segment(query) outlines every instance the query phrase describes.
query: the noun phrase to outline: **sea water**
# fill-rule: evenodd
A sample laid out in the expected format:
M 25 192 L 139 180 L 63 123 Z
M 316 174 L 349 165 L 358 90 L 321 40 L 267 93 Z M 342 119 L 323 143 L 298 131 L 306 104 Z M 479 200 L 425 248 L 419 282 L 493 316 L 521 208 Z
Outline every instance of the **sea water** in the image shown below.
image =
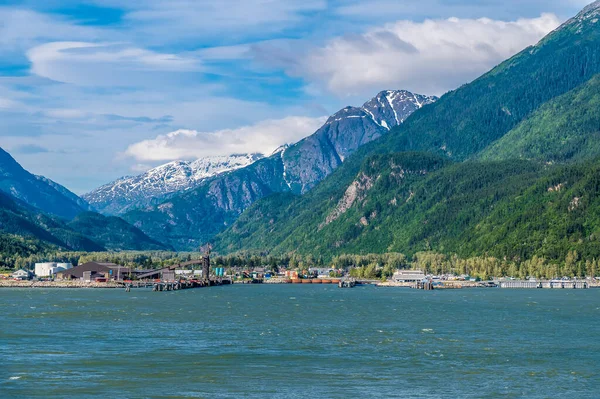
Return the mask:
M 153 292 L 148 289 L 118 290 L 86 289 L 0 289 L 0 398 L 388 398 L 600 398 L 600 290 L 528 290 L 482 289 L 444 290 L 430 292 L 398 288 L 358 287 L 346 290 L 326 285 L 245 285 L 195 289 L 173 292 Z

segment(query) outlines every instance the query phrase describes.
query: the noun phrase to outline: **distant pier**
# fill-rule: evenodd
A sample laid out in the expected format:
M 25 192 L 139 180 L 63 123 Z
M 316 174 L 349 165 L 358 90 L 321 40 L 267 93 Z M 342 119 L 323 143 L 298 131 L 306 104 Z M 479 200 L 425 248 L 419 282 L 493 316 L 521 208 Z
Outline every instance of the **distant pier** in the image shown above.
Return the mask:
M 526 289 L 587 289 L 593 287 L 587 281 L 571 280 L 561 280 L 539 281 L 517 280 L 509 280 L 505 281 L 499 281 L 498 284 L 501 288 Z

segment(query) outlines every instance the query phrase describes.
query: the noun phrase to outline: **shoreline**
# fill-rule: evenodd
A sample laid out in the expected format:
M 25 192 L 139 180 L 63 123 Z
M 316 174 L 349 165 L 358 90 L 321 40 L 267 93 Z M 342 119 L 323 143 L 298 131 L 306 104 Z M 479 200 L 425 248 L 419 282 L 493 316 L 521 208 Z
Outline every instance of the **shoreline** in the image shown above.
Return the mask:
M 68 288 L 87 289 L 109 289 L 124 288 L 123 283 L 110 282 L 102 283 L 94 282 L 72 281 L 24 281 L 4 280 L 0 280 L 0 289 L 5 288 L 41 288 L 64 289 Z
M 52 289 L 112 289 L 125 288 L 125 282 L 117 282 L 113 281 L 107 282 L 60 281 L 29 281 L 7 280 L 0 280 L 0 289 L 19 288 Z M 447 281 L 438 286 L 434 289 L 458 289 L 483 288 L 480 282 L 462 281 Z M 257 284 L 280 285 L 314 285 L 337 286 L 337 283 L 298 283 L 294 284 L 290 281 L 282 279 L 281 280 L 265 281 L 260 283 L 246 282 L 233 282 L 233 284 Z M 415 283 L 395 282 L 373 282 L 366 284 L 381 288 L 415 288 Z M 586 288 L 600 288 L 600 281 L 588 282 Z M 538 287 L 504 287 L 502 289 L 532 289 Z M 571 288 L 569 284 L 565 284 L 564 290 Z M 132 288 L 139 288 L 134 281 Z M 543 288 L 550 288 L 545 286 Z M 561 287 L 554 287 L 555 289 Z

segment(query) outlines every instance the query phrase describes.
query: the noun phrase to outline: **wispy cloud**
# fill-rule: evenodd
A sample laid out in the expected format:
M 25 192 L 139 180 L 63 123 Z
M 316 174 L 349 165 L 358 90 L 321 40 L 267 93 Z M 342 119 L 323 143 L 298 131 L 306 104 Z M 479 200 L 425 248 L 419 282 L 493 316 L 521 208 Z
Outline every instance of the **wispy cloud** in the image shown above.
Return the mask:
M 148 82 L 139 80 L 151 78 L 150 74 L 159 73 L 188 72 L 198 70 L 200 66 L 198 60 L 182 57 L 174 54 L 160 53 L 119 43 L 60 42 L 51 42 L 33 48 L 26 53 L 31 63 L 31 72 L 39 76 L 60 82 L 96 86 L 108 85 L 125 86 L 146 83 Z

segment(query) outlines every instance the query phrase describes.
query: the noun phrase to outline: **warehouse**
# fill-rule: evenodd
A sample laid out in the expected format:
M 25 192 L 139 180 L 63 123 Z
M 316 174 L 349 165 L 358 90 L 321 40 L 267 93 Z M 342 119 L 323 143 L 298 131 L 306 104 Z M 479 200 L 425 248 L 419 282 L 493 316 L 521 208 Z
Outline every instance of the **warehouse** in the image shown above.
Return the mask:
M 95 281 L 99 279 L 112 280 L 122 280 L 127 277 L 128 277 L 131 271 L 129 268 L 112 263 L 107 263 L 89 262 L 67 270 L 63 270 L 56 273 L 56 278 L 60 280 L 74 280 Z

